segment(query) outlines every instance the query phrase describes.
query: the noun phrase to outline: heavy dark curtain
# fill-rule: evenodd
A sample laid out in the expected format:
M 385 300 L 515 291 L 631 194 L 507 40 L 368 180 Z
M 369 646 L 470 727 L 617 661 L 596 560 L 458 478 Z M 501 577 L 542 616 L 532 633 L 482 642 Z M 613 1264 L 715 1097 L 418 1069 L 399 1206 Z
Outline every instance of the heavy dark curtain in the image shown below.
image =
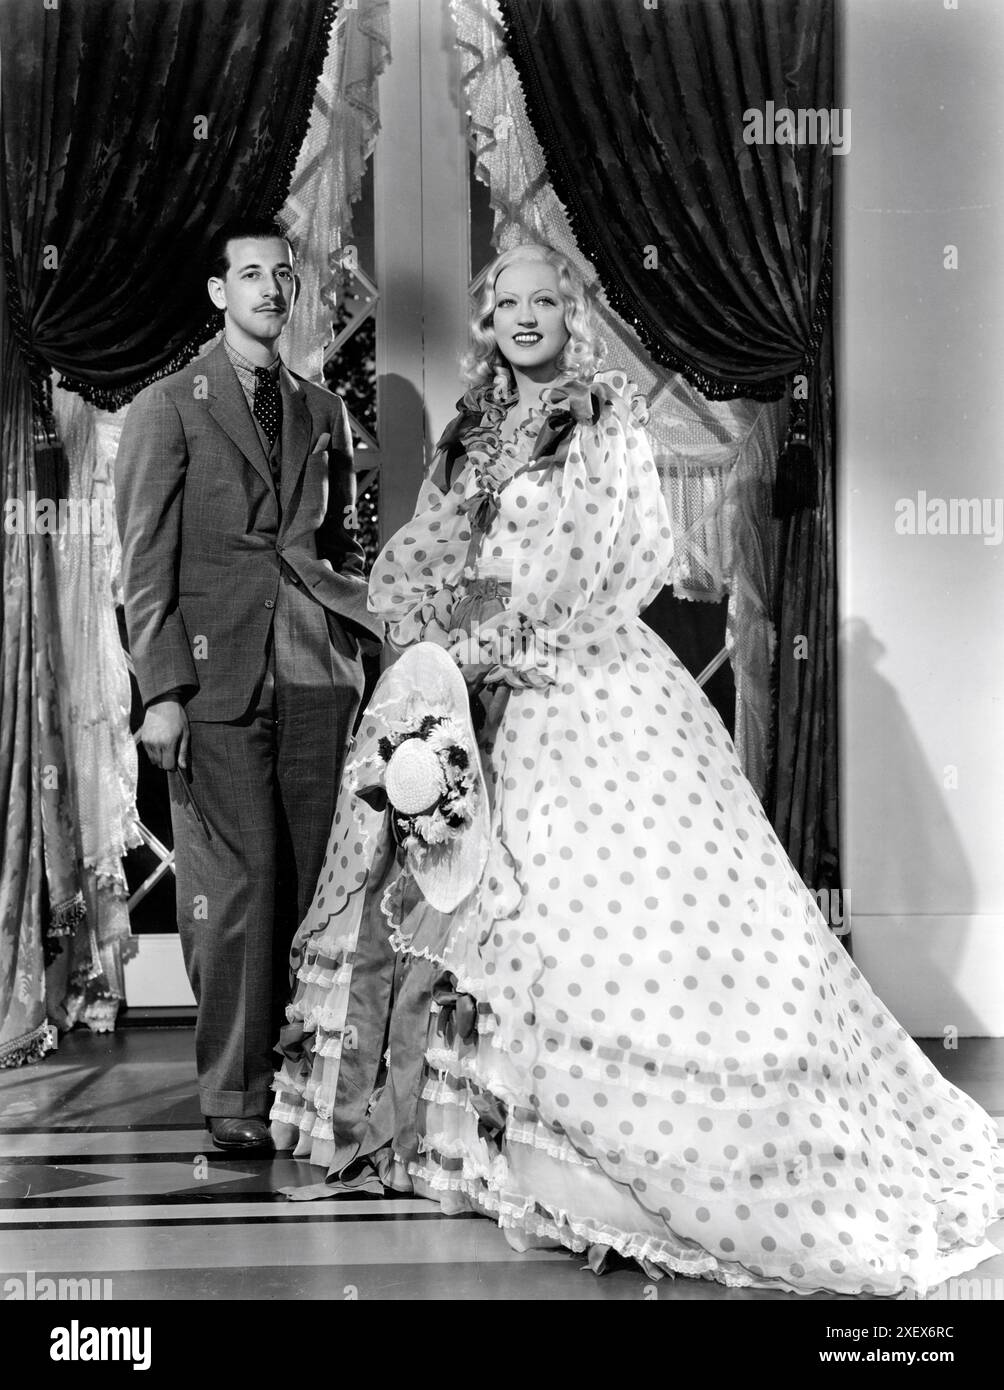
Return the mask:
M 7 189 L 7 221 L 3 229 L 8 292 L 19 345 L 37 377 L 57 368 L 65 385 L 107 408 L 123 404 L 143 383 L 183 364 L 212 332 L 215 319 L 207 304 L 202 254 L 208 237 L 230 217 L 251 212 L 269 215 L 280 209 L 307 123 L 335 6 L 320 0 L 64 0 L 53 10 L 34 0 L 5 0 L 3 52 L 4 130 L 2 170 Z
M 64 0 L 50 9 L 37 0 L 4 0 L 0 116 L 0 228 L 3 250 L 0 506 L 59 493 L 59 453 L 46 396 L 51 372 L 97 406 L 120 407 L 143 385 L 188 361 L 216 326 L 205 292 L 204 248 L 214 230 L 233 216 L 275 214 L 281 206 L 307 124 L 336 6 L 328 0 Z M 44 995 L 44 964 L 53 936 L 69 932 L 82 907 L 75 833 L 68 797 L 56 685 L 59 670 L 52 538 L 4 529 L 1 539 L 3 629 L 0 656 L 0 840 L 0 1065 L 13 1065 L 41 1054 L 49 1044 Z
M 829 111 L 833 104 L 833 0 L 673 0 L 650 10 L 635 0 L 500 0 L 508 44 L 555 190 L 565 205 L 580 248 L 592 260 L 611 305 L 632 325 L 656 362 L 682 374 L 709 398 L 778 399 L 794 384 L 788 439 L 779 462 L 775 494 L 783 574 L 775 615 L 786 638 L 792 625 L 807 638 L 807 650 L 779 641 L 773 787 L 767 808 L 797 868 L 809 885 L 834 887 L 838 869 L 836 810 L 836 686 L 832 644 L 835 560 L 832 508 L 833 404 L 827 338 L 830 302 L 832 154 L 827 143 L 746 143 L 751 110 L 766 116 L 766 131 L 778 132 L 770 111 Z
M 833 335 L 829 324 L 822 334 L 818 367 L 819 409 L 813 412 L 811 448 L 819 464 L 819 501 L 817 507 L 800 510 L 779 523 L 778 591 L 774 606 L 778 640 L 774 672 L 775 753 L 766 805 L 772 821 L 792 861 L 810 886 L 833 892 L 840 890 L 837 707 L 837 626 L 835 514 Z

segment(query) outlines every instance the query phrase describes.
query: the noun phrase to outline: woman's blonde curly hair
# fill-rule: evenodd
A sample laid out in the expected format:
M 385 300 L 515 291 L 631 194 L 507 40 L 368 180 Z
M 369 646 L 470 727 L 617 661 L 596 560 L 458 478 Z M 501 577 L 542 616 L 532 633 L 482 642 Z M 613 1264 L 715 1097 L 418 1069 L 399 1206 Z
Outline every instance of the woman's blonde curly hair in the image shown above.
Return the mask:
M 564 323 L 570 336 L 556 364 L 562 375 L 585 381 L 590 379 L 601 365 L 604 345 L 598 336 L 587 290 L 577 270 L 561 252 L 541 243 L 523 243 L 502 253 L 475 278 L 471 287 L 473 310 L 470 322 L 471 349 L 461 361 L 461 373 L 468 386 L 474 388 L 490 384 L 490 396 L 497 401 L 505 400 L 514 391 L 514 380 L 508 363 L 498 348 L 493 323 L 497 297 L 495 287 L 501 272 L 516 261 L 541 261 L 552 265 L 557 272 L 559 290 L 564 306 Z

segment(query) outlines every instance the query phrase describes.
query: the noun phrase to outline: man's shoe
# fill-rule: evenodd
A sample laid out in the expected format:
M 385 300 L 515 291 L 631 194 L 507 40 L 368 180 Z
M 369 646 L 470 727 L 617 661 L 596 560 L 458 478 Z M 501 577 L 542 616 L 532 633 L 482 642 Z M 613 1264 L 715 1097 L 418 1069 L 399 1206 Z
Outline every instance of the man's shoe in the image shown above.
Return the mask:
M 250 1153 L 273 1153 L 274 1147 L 268 1125 L 263 1119 L 255 1117 L 206 1117 L 206 1127 L 210 1132 L 214 1146 L 226 1152 Z

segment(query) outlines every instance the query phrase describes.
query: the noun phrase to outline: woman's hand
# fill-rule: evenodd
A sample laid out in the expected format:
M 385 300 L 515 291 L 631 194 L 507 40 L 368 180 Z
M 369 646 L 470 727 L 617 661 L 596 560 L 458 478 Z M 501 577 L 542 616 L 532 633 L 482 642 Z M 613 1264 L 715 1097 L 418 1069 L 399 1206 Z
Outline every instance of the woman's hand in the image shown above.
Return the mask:
M 497 669 L 493 666 L 488 664 L 477 664 L 475 665 L 463 665 L 460 669 L 468 686 L 473 690 L 479 689 L 483 685 L 488 674 Z
M 529 622 L 520 614 L 503 610 L 484 621 L 469 635 L 460 631 L 452 633 L 448 651 L 460 668 L 469 687 L 474 689 L 507 685 L 513 688 L 547 688 L 555 683 L 554 652 L 543 644 Z
M 485 676 L 493 669 L 496 663 L 490 660 L 485 660 L 485 653 L 477 636 L 457 630 L 451 633 L 447 649 L 448 653 L 460 669 L 468 686 L 474 688 L 479 687 L 484 681 Z

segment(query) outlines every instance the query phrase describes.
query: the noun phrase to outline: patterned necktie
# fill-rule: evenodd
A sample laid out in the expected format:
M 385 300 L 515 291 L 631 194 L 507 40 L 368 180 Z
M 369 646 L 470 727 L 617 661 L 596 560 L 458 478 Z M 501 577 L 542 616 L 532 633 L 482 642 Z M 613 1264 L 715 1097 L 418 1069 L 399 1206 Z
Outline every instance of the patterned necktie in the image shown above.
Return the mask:
M 253 413 L 267 436 L 270 446 L 274 444 L 279 434 L 281 417 L 281 400 L 278 382 L 278 373 L 261 367 L 256 367 Z

